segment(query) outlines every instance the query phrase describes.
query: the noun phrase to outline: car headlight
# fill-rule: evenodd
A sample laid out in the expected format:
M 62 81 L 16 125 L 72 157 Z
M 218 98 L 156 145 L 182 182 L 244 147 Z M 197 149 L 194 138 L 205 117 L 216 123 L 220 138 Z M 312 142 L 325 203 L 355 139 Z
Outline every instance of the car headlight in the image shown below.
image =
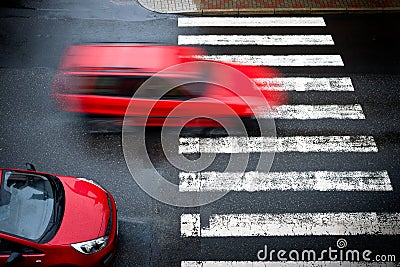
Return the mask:
M 101 250 L 107 245 L 108 241 L 108 237 L 101 237 L 96 239 L 88 241 L 72 244 L 71 245 L 74 249 L 84 254 L 92 254 L 97 252 Z

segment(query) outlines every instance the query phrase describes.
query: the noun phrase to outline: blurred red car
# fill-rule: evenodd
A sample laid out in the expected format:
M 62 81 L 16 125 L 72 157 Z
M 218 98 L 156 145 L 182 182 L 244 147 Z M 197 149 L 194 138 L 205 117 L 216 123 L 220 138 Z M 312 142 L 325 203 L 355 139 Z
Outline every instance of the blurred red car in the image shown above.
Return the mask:
M 31 164 L 30 170 L 8 169 L 0 169 L 0 266 L 10 265 L 15 266 L 105 266 L 109 265 L 114 256 L 116 248 L 117 228 L 116 205 L 111 194 L 91 180 L 81 178 L 62 176 L 57 176 L 35 171 Z
M 189 126 L 211 127 L 220 125 L 213 120 L 205 118 L 209 116 L 223 120 L 227 120 L 232 117 L 249 118 L 254 116 L 260 102 L 265 106 L 265 99 L 270 106 L 282 104 L 285 98 L 281 93 L 257 91 L 239 76 L 221 72 L 219 67 L 215 64 L 215 70 L 205 69 L 203 65 L 194 65 L 184 70 L 175 69 L 157 74 L 158 84 L 138 95 L 137 90 L 142 84 L 157 73 L 165 69 L 182 63 L 195 62 L 207 62 L 203 60 L 199 60 L 194 56 L 206 54 L 203 49 L 191 47 L 130 44 L 94 44 L 90 45 L 71 46 L 67 49 L 62 59 L 58 73 L 54 80 L 52 94 L 61 110 L 83 114 L 96 129 L 111 124 L 121 127 L 124 115 L 131 116 L 130 124 L 144 126 Z M 233 91 L 222 86 L 203 82 L 189 82 L 204 77 L 206 72 L 207 79 L 218 79 L 229 83 L 235 87 Z M 259 73 L 261 68 L 241 66 L 223 63 L 224 65 L 237 69 L 250 76 Z M 158 99 L 161 91 L 173 83 L 177 79 L 183 81 L 188 80 L 187 84 L 174 87 Z M 278 72 L 271 68 L 262 68 L 262 77 L 275 77 L 279 76 Z M 171 115 L 174 110 L 184 102 L 192 99 L 175 114 Z M 133 104 L 136 108 L 126 111 L 134 93 Z M 243 96 L 252 98 L 251 103 L 244 101 Z M 188 123 L 187 118 L 198 117 Z M 228 106 L 230 110 L 222 106 Z

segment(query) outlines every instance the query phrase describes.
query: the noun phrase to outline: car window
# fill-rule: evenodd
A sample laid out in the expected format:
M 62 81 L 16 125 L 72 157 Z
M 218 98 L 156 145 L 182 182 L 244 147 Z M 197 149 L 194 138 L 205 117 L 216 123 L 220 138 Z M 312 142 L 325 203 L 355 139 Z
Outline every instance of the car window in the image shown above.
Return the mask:
M 153 77 L 149 81 L 141 91 L 137 93 L 138 88 L 151 77 L 121 76 L 100 76 L 96 77 L 88 76 L 75 76 L 77 77 L 71 77 L 70 85 L 74 88 L 74 92 L 81 94 L 88 94 L 101 96 L 120 97 L 131 97 L 135 95 L 136 98 L 160 99 L 161 95 L 161 99 L 170 100 L 176 99 L 183 100 L 203 96 L 207 83 L 197 83 L 199 82 L 188 83 L 175 87 L 171 86 L 172 82 L 165 78 Z M 165 95 L 164 91 L 170 89 Z
M 128 97 L 132 97 L 138 88 L 145 82 L 147 78 L 141 77 L 133 77 L 111 76 L 99 76 L 96 81 L 93 94 L 98 95 L 109 96 Z
M 96 80 L 96 76 L 82 76 L 68 75 L 66 76 L 61 78 L 61 81 L 64 77 L 66 79 L 65 80 L 57 86 L 61 87 L 59 89 L 61 93 L 83 94 L 91 94 Z
M 162 99 L 190 99 L 203 96 L 203 95 L 206 85 L 205 83 L 187 83 L 172 89 L 163 96 Z
M 53 190 L 49 181 L 45 176 L 7 171 L 3 174 L 0 190 L 0 231 L 31 240 L 39 240 L 45 232 L 51 220 L 54 208 L 54 195 Z
M 149 77 L 138 77 L 134 76 L 130 77 L 122 76 L 79 76 L 69 75 L 66 82 L 71 89 L 70 93 L 76 94 L 95 95 L 103 96 L 126 97 L 131 97 L 136 91 Z
M 184 83 L 184 81 L 178 81 L 184 84 L 174 87 L 173 82 L 166 79 L 157 77 L 153 77 L 149 82 L 145 84 L 144 88 L 137 93 L 134 97 L 141 98 L 157 99 L 170 100 L 185 100 L 203 96 L 205 89 L 207 84 L 194 82 Z M 177 81 L 174 82 L 178 83 Z

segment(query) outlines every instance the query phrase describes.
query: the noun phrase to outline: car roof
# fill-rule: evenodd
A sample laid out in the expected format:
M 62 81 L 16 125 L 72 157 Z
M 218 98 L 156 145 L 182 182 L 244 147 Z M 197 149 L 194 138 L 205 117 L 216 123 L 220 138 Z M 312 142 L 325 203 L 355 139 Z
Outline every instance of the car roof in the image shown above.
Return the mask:
M 193 47 L 177 46 L 150 45 L 136 44 L 118 44 L 101 44 L 79 45 L 71 46 L 67 49 L 61 62 L 60 69 L 64 70 L 75 71 L 93 70 L 97 71 L 106 70 L 155 73 L 160 71 L 168 67 L 181 63 L 189 61 L 191 56 L 205 54 L 202 49 Z

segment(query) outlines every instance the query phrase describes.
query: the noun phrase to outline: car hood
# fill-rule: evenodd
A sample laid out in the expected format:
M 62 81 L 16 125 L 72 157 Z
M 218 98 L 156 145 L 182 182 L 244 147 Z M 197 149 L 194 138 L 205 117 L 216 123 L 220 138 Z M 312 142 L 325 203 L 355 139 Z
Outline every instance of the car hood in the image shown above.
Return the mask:
M 98 186 L 84 179 L 79 179 L 68 177 L 59 177 L 63 185 L 65 193 L 65 208 L 61 224 L 55 236 L 49 243 L 52 244 L 69 244 L 92 240 L 101 236 L 104 236 L 110 214 L 106 192 Z

